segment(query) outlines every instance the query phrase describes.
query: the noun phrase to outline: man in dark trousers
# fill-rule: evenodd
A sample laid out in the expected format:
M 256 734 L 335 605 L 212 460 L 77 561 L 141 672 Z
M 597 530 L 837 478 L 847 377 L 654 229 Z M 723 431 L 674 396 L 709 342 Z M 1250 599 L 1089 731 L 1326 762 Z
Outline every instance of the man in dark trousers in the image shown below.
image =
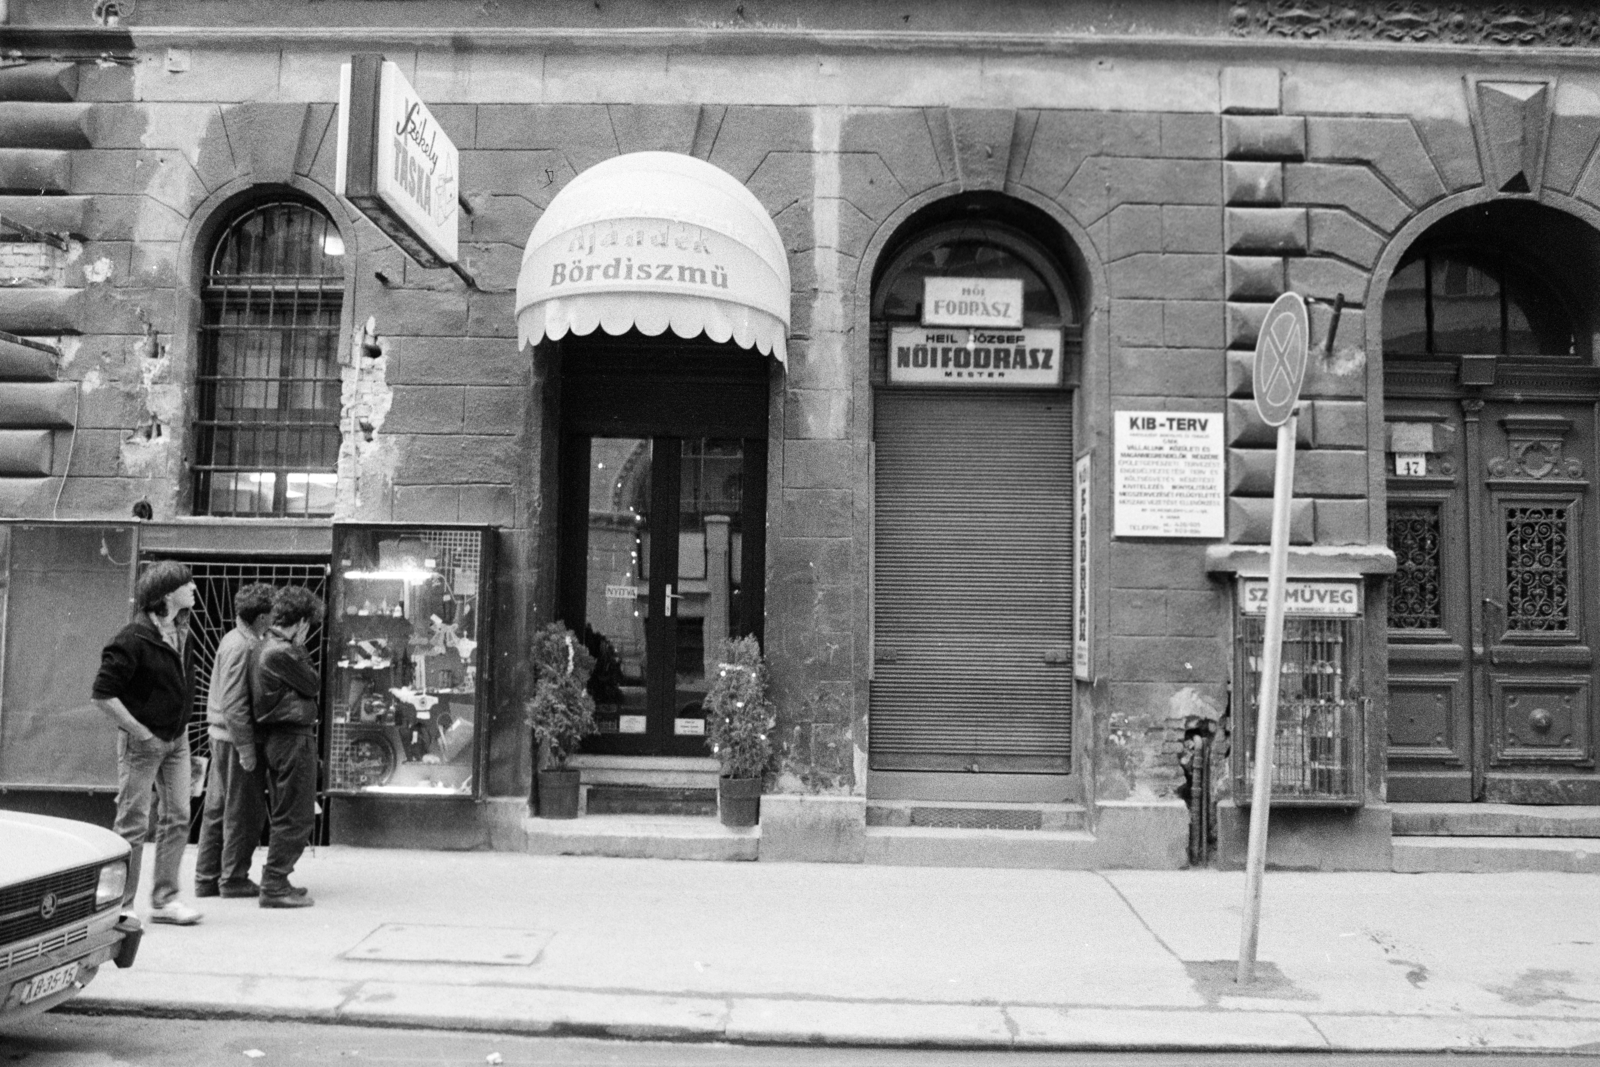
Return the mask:
M 197 595 L 189 567 L 174 561 L 158 561 L 139 574 L 135 587 L 136 616 L 103 649 L 101 666 L 93 684 L 92 701 L 119 728 L 117 810 L 114 829 L 132 848 L 123 904 L 132 905 L 138 887 L 144 847 L 150 829 L 152 796 L 160 803 L 153 878 L 151 922 L 188 926 L 200 922 L 202 913 L 178 899 L 180 867 L 186 843 L 190 808 L 191 755 L 187 732 L 191 711 L 195 650 L 189 635 L 189 617 Z
M 235 626 L 220 641 L 214 657 L 207 697 L 207 722 L 210 747 L 210 762 L 195 870 L 195 896 L 200 897 L 255 898 L 260 888 L 249 876 L 249 869 L 266 817 L 265 783 L 257 761 L 248 676 L 249 660 L 271 621 L 274 588 L 262 582 L 241 586 L 234 595 Z
M 313 906 L 314 901 L 304 889 L 292 886 L 288 880 L 314 829 L 317 762 L 315 736 L 321 680 L 304 647 L 310 629 L 322 619 L 324 607 L 319 597 L 302 587 L 284 587 L 274 595 L 272 623 L 256 652 L 251 673 L 254 727 L 270 796 L 270 839 L 260 887 L 259 905 L 264 908 L 297 908 Z

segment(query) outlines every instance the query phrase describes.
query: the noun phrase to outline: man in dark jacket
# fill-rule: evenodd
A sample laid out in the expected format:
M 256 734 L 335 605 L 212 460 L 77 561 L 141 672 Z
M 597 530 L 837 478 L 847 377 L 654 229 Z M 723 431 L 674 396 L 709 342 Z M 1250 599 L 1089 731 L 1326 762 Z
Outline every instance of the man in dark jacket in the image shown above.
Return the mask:
M 250 679 L 257 746 L 263 763 L 270 797 L 270 839 L 260 887 L 259 906 L 266 908 L 309 907 L 315 902 L 305 890 L 290 885 L 289 876 L 308 843 L 314 826 L 317 765 L 315 736 L 321 680 L 304 647 L 309 631 L 323 618 L 323 602 L 304 587 L 284 587 L 274 595 L 272 624 L 255 653 Z
M 189 568 L 171 560 L 151 564 L 139 577 L 135 587 L 136 617 L 103 649 L 101 666 L 93 685 L 92 700 L 119 728 L 117 813 L 114 828 L 132 847 L 123 904 L 133 904 L 139 881 L 143 847 L 148 836 L 153 792 L 160 805 L 160 824 L 157 832 L 151 922 L 188 926 L 199 922 L 202 914 L 177 898 L 180 867 L 187 838 L 190 803 L 191 756 L 187 733 L 191 709 L 195 655 L 188 631 L 188 618 L 197 592 Z
M 195 869 L 195 896 L 256 897 L 260 887 L 248 877 L 252 858 L 266 818 L 265 784 L 258 764 L 251 711 L 248 671 L 251 652 L 260 642 L 270 622 L 275 589 L 263 582 L 242 585 L 234 595 L 235 626 L 221 639 L 214 655 L 207 696 L 207 719 L 210 761 Z

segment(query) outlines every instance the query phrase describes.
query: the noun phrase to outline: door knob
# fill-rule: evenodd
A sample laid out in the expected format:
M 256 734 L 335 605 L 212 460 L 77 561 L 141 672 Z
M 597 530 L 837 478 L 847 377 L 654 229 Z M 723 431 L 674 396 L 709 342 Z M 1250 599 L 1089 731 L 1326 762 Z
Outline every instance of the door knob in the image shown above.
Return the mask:
M 675 614 L 674 605 L 674 601 L 684 599 L 684 595 L 677 595 L 672 592 L 673 588 L 672 584 L 668 583 L 665 586 L 663 610 L 664 610 L 664 616 L 670 617 Z

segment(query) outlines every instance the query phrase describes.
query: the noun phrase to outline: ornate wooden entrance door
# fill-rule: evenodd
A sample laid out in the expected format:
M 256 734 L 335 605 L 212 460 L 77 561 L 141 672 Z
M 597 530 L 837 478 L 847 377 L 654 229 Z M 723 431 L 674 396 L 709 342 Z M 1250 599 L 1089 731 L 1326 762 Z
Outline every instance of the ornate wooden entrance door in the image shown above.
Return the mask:
M 1543 804 L 1600 804 L 1600 778 L 1595 774 L 1597 532 L 1595 527 L 1596 415 L 1592 373 L 1579 370 L 1566 377 L 1501 374 L 1495 387 L 1461 389 L 1439 375 L 1392 373 L 1387 391 L 1388 537 L 1399 566 L 1389 591 L 1389 798 L 1398 802 L 1476 801 Z

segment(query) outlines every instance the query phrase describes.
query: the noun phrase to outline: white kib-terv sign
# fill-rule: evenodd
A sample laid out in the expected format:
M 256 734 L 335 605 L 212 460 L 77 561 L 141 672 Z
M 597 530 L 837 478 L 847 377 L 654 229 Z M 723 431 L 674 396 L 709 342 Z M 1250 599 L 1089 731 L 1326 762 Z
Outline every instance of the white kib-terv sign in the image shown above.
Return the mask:
M 1019 328 L 1023 325 L 1023 282 L 1019 279 L 940 277 L 925 277 L 924 282 L 924 297 L 921 322 L 927 326 L 959 326 Z
M 1225 464 L 1223 414 L 1215 412 L 1119 411 L 1115 413 L 1114 452 L 1114 535 L 1120 537 L 1194 538 L 1219 539 L 1225 535 Z
M 888 381 L 899 384 L 999 387 L 1056 387 L 1063 382 L 1063 335 L 1060 329 L 1038 328 L 1005 330 L 910 327 L 892 327 L 888 357 Z
M 396 65 L 375 54 L 359 54 L 341 66 L 336 191 L 356 206 L 419 264 L 434 268 L 454 263 L 458 260 L 459 153 Z

